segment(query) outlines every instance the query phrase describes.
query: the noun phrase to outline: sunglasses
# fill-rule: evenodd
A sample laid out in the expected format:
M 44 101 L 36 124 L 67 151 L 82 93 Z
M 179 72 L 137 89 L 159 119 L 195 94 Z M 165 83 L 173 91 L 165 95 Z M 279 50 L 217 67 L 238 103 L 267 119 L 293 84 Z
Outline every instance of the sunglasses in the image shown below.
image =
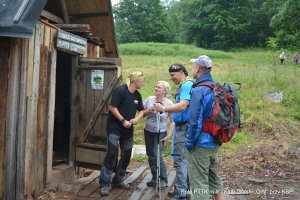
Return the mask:
M 169 69 L 173 70 L 182 69 L 182 66 L 175 64 L 169 67 L 171 68 Z

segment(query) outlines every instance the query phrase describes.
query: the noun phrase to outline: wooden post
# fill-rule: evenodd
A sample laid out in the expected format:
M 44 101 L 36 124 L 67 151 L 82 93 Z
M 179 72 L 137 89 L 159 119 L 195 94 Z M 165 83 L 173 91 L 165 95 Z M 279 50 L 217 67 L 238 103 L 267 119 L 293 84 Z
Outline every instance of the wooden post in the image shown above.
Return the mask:
M 48 79 L 47 81 L 48 74 L 47 76 L 48 70 L 48 47 L 43 45 L 41 45 L 40 54 L 40 59 L 39 82 L 38 102 L 37 109 L 37 130 L 36 157 L 36 163 L 38 167 L 37 166 L 36 173 L 37 173 L 36 180 L 37 185 L 36 186 L 36 190 L 38 193 L 44 189 L 46 185 L 46 181 L 45 172 L 46 171 L 45 166 L 46 154 L 45 150 L 46 140 L 46 126 L 47 118 L 46 114 L 47 96 L 47 89 Z
M 50 78 L 49 83 L 49 106 L 47 115 L 48 117 L 48 128 L 47 133 L 48 131 L 47 142 L 47 182 L 48 184 L 51 180 L 52 170 L 52 166 L 53 146 L 53 142 L 54 122 L 55 102 L 55 98 L 56 80 L 56 65 L 57 51 L 55 48 L 54 43 L 54 39 L 57 33 L 57 31 L 53 29 L 51 29 L 51 34 L 50 39 L 51 47 L 50 45 L 51 56 L 50 61 L 51 65 L 49 74 Z
M 73 166 L 75 159 L 75 151 L 76 143 L 75 139 L 77 135 L 78 125 L 78 102 L 79 98 L 78 93 L 78 73 L 79 57 L 77 56 L 72 56 L 72 61 L 71 80 L 71 97 L 70 106 L 71 110 L 70 127 L 70 134 L 69 153 L 69 166 Z
M 21 39 L 13 39 L 11 47 L 11 60 L 9 68 L 10 72 L 9 80 L 8 85 L 8 101 L 7 108 L 6 135 L 5 139 L 6 143 L 6 149 L 5 147 L 6 156 L 5 160 L 6 172 L 6 180 L 5 199 L 16 199 L 16 179 L 15 181 L 16 175 L 16 147 L 18 116 L 18 106 L 19 92 L 19 88 L 20 70 L 19 72 L 20 65 Z
M 36 151 L 37 137 L 36 139 L 37 131 L 37 113 L 38 95 L 39 79 L 40 57 L 40 25 L 36 23 L 34 43 L 34 48 L 28 50 L 34 52 L 33 54 L 32 82 L 28 83 L 32 86 L 31 89 L 31 94 L 28 98 L 27 103 L 27 116 L 26 121 L 27 125 L 26 130 L 26 134 L 25 157 L 25 194 L 30 198 L 35 198 L 36 193 L 37 191 L 35 189 L 37 184 L 36 180 L 36 170 L 38 166 L 36 164 Z M 27 59 L 32 59 L 30 57 Z
M 67 6 L 65 0 L 60 0 L 61 4 L 64 17 L 64 18 L 65 23 L 68 23 L 69 25 L 70 21 L 68 13 Z
M 1 47 L 0 52 L 0 78 L 1 82 L 0 87 L 0 199 L 4 199 L 5 182 L 5 165 L 5 145 L 6 125 L 7 102 L 8 90 L 8 83 L 9 65 L 8 67 L 9 59 L 10 39 L 1 37 L 0 38 Z
M 28 56 L 28 52 L 29 40 L 27 39 L 23 39 L 22 50 L 22 55 L 20 73 L 21 73 L 20 80 L 20 88 L 19 109 L 18 123 L 17 144 L 17 169 L 16 174 L 17 172 L 16 181 L 17 181 L 16 188 L 16 199 L 19 200 L 23 200 L 24 198 L 24 173 L 25 163 L 24 159 L 25 155 L 25 152 L 24 147 L 25 149 L 26 120 L 24 120 L 26 117 L 26 105 L 27 93 L 26 88 L 27 84 L 27 72 Z

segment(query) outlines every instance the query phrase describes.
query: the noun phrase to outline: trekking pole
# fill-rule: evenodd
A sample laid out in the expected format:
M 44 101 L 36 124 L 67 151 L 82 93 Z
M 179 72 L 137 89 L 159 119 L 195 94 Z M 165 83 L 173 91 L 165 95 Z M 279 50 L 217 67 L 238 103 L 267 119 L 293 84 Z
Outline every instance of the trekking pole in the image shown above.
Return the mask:
M 161 200 L 161 192 L 160 188 L 159 188 L 161 184 L 160 175 L 160 112 L 156 112 L 157 128 L 157 169 L 156 186 L 156 193 L 159 192 L 159 199 Z

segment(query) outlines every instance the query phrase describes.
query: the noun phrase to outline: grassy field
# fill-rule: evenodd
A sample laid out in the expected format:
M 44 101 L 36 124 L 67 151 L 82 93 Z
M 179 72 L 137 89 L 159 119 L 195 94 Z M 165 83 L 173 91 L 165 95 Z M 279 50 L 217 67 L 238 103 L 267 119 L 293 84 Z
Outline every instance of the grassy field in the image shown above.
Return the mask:
M 233 151 L 246 144 L 250 147 L 254 145 L 257 139 L 254 139 L 250 129 L 254 124 L 261 131 L 268 133 L 274 132 L 274 124 L 285 124 L 299 139 L 300 125 L 299 127 L 300 115 L 300 65 L 295 66 L 292 61 L 292 56 L 294 52 L 285 51 L 288 57 L 284 64 L 280 66 L 279 57 L 280 51 L 269 51 L 261 49 L 237 50 L 229 52 L 207 50 L 188 45 L 174 44 L 148 43 L 135 43 L 119 45 L 120 56 L 122 59 L 122 69 L 124 81 L 130 72 L 138 70 L 143 72 L 145 76 L 145 85 L 140 91 L 142 95 L 143 99 L 153 94 L 154 85 L 157 80 L 167 80 L 171 85 L 174 92 L 177 87 L 169 80 L 168 67 L 174 63 L 182 63 L 191 71 L 190 59 L 198 57 L 200 55 L 206 55 L 210 56 L 214 63 L 212 74 L 215 81 L 222 82 L 239 82 L 243 85 L 239 95 L 239 100 L 241 107 L 241 115 L 242 127 L 231 143 L 226 144 L 222 146 L 223 153 L 228 150 Z M 276 104 L 264 101 L 261 97 L 265 92 L 282 91 L 284 99 L 282 103 Z M 143 144 L 144 140 L 143 131 L 144 121 L 135 128 L 135 144 Z M 169 155 L 169 146 L 164 155 Z M 266 138 L 260 138 L 268 140 L 267 135 Z

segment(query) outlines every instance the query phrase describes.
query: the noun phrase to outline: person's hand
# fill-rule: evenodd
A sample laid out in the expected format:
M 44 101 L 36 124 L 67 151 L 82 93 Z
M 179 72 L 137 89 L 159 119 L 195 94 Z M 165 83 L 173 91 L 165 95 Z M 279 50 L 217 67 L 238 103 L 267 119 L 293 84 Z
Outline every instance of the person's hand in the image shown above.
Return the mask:
M 136 125 L 138 122 L 139 121 L 135 118 L 134 118 L 130 120 L 130 122 L 132 125 Z
M 130 128 L 131 126 L 132 125 L 130 121 L 125 120 L 125 123 L 124 121 L 123 125 L 125 128 Z
M 148 112 L 151 113 L 155 112 L 154 106 L 148 108 Z
M 166 137 L 160 140 L 160 141 L 164 141 L 164 146 L 165 146 L 169 143 L 170 139 L 170 136 L 172 135 L 167 135 Z
M 163 105 L 160 103 L 154 103 L 154 110 L 158 112 L 161 112 L 163 109 Z

